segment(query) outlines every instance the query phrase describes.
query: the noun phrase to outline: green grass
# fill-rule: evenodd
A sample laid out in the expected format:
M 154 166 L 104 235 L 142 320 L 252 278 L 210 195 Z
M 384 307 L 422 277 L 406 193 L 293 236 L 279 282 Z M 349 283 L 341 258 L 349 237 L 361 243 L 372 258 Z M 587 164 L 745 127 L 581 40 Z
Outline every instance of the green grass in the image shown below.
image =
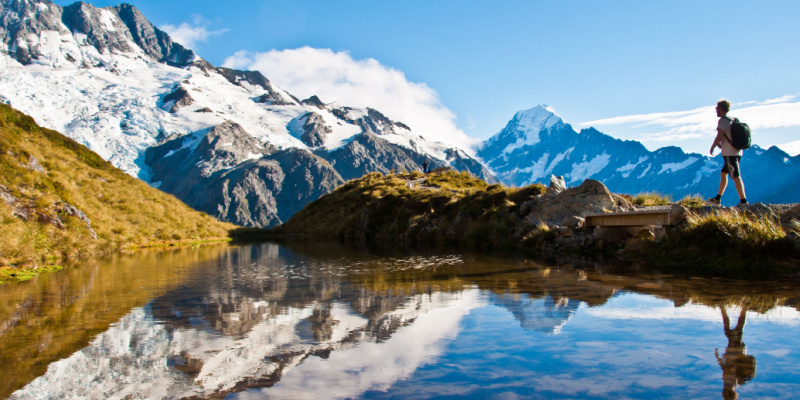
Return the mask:
M 220 222 L 187 206 L 171 195 L 164 193 L 121 171 L 84 146 L 54 131 L 39 127 L 32 118 L 16 111 L 5 105 L 0 105 L 0 182 L 18 202 L 12 205 L 0 200 L 0 267 L 41 271 L 63 259 L 72 259 L 114 252 L 126 247 L 168 242 L 191 242 L 224 239 L 235 225 Z M 93 238 L 85 221 L 64 211 L 62 203 L 67 203 L 85 213 L 98 239 Z M 33 156 L 46 171 L 42 172 L 28 168 Z M 14 216 L 15 208 L 30 215 L 27 220 Z

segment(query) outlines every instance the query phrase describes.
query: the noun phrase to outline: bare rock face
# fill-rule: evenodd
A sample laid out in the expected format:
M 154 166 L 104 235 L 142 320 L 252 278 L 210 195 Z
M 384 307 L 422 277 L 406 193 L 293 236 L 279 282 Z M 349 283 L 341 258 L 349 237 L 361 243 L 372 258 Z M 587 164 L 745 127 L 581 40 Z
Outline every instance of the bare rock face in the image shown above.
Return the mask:
M 566 183 L 563 176 L 557 176 L 551 175 L 550 180 L 550 184 L 547 190 L 548 193 L 556 194 L 556 195 L 562 192 L 567 189 Z
M 123 4 L 116 7 L 97 8 L 88 3 L 78 2 L 62 8 L 48 0 L 11 0 L 0 3 L 0 31 L 6 32 L 4 39 L 5 51 L 24 66 L 45 55 L 40 34 L 52 30 L 63 36 L 78 34 L 85 35 L 86 44 L 93 46 L 102 54 L 111 52 L 124 53 L 136 52 L 135 46 L 155 61 L 181 67 L 190 65 L 196 58 L 193 52 L 172 41 L 167 34 L 154 26 L 133 5 Z M 67 55 L 69 61 L 76 62 L 80 55 Z
M 601 182 L 589 179 L 577 187 L 566 189 L 556 194 L 555 191 L 550 191 L 536 200 L 525 218 L 529 223 L 536 223 L 542 221 L 552 225 L 560 225 L 569 217 L 584 217 L 589 214 L 608 212 L 625 211 L 622 207 L 618 206 L 616 199 L 613 195 Z
M 13 205 L 19 200 L 3 185 L 0 185 L 0 200 L 3 200 L 6 204 Z
M 62 8 L 49 1 L 40 2 L 48 7 L 40 7 L 38 3 L 30 0 L 13 0 L 0 2 L 0 31 L 4 32 L 4 51 L 23 65 L 29 64 L 40 55 L 39 41 L 29 42 L 28 37 L 38 37 L 42 31 L 54 31 L 64 34 L 68 34 L 61 22 Z
M 188 106 L 194 103 L 194 99 L 190 95 L 188 91 L 182 86 L 178 86 L 177 88 L 165 96 L 162 101 L 164 107 L 169 106 L 169 112 L 174 113 L 180 109 L 184 107 Z
M 222 220 L 245 226 L 269 227 L 282 223 L 310 202 L 333 190 L 344 181 L 327 161 L 305 150 L 295 148 L 283 150 L 261 144 L 238 124 L 229 121 L 211 129 L 168 140 L 147 150 L 146 161 L 153 173 L 152 181 L 158 182 L 158 188 L 174 195 L 195 209 L 206 212 Z
M 332 129 L 326 124 L 322 116 L 314 112 L 307 114 L 306 122 L 303 126 L 304 132 L 300 139 L 308 146 L 311 147 L 318 147 L 324 143 L 328 135 L 332 133 Z

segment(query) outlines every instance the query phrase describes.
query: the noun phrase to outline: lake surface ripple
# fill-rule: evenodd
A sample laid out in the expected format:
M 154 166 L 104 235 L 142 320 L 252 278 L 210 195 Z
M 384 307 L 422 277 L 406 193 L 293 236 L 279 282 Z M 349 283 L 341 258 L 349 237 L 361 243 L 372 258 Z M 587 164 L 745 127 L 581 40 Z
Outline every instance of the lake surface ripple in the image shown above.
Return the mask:
M 625 272 L 592 262 L 543 263 L 520 256 L 431 252 L 353 250 L 334 244 L 263 244 L 242 246 L 222 245 L 161 252 L 145 252 L 86 262 L 21 284 L 0 286 L 0 397 L 13 399 L 138 398 L 313 399 L 454 398 L 543 399 L 675 399 L 796 398 L 800 392 L 800 284 L 792 281 L 762 283 L 670 277 L 628 266 Z

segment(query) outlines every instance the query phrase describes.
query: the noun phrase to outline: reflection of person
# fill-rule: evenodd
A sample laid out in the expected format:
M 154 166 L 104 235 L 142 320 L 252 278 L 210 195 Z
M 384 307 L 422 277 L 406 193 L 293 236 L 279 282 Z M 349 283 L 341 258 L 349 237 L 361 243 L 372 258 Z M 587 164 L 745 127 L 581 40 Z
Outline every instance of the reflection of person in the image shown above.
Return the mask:
M 741 150 L 734 148 L 731 142 L 731 129 L 732 119 L 726 115 L 730 110 L 731 105 L 729 101 L 725 100 L 720 100 L 717 104 L 716 113 L 719 118 L 717 129 L 717 134 L 710 150 L 712 156 L 716 147 L 720 147 L 724 163 L 721 173 L 718 193 L 716 197 L 709 198 L 708 202 L 716 204 L 720 204 L 722 195 L 723 195 L 728 183 L 728 174 L 732 177 L 742 205 L 746 205 L 747 201 L 743 182 L 740 175 L 739 163 L 741 159 Z
M 725 334 L 728 339 L 728 345 L 723 356 L 720 358 L 718 349 L 715 349 L 715 356 L 723 372 L 723 388 L 722 392 L 724 400 L 733 400 L 739 398 L 735 390 L 737 386 L 742 385 L 754 378 L 756 373 L 756 360 L 754 356 L 746 354 L 746 347 L 743 341 L 743 329 L 745 324 L 746 312 L 746 307 L 743 306 L 738 319 L 737 324 L 732 330 L 730 327 L 730 320 L 723 305 L 721 310 Z

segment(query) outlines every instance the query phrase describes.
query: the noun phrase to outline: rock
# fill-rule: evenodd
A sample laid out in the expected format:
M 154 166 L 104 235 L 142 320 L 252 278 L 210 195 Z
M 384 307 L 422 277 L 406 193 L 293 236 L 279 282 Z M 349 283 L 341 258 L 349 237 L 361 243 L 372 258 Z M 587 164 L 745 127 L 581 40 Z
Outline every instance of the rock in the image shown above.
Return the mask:
M 787 211 L 781 214 L 780 221 L 781 225 L 783 229 L 787 234 L 792 233 L 800 233 L 800 204 L 798 204 L 793 207 Z
M 173 103 L 169 111 L 171 113 L 175 113 L 180 109 L 186 106 L 193 104 L 194 100 L 185 88 L 181 86 L 175 90 L 168 94 L 163 98 L 163 104 L 166 105 L 171 102 Z
M 37 172 L 44 173 L 46 173 L 46 170 L 39 164 L 37 158 L 32 155 L 30 155 L 29 161 L 27 165 L 25 167 L 30 170 Z
M 0 200 L 2 200 L 6 203 L 10 205 L 12 205 L 18 202 L 18 200 L 4 185 L 0 185 Z
M 563 176 L 557 176 L 551 175 L 550 180 L 550 184 L 547 190 L 547 193 L 558 194 L 562 192 L 567 189 L 567 187 Z
M 597 213 L 623 211 L 617 204 L 615 198 L 601 182 L 595 180 L 587 179 L 578 187 L 566 189 L 557 194 L 547 193 L 543 196 L 531 207 L 528 215 L 524 218 L 530 222 L 546 221 L 550 224 L 560 224 L 567 218 L 572 216 L 583 217 L 589 214 Z
M 93 239 L 97 239 L 97 235 L 91 226 L 91 221 L 86 214 L 82 211 L 73 206 L 68 203 L 61 201 L 54 203 L 54 210 L 58 213 L 73 217 L 77 217 L 86 224 L 90 234 L 93 238 Z M 60 220 L 58 220 L 60 228 L 64 227 Z
M 328 135 L 332 134 L 332 129 L 327 125 L 324 119 L 319 113 L 312 112 L 305 115 L 306 120 L 303 126 L 304 132 L 300 139 L 309 147 L 317 147 L 323 145 Z
M 780 222 L 783 224 L 788 223 L 793 220 L 800 221 L 800 204 L 798 204 L 793 207 L 787 211 L 781 214 Z
M 584 227 L 585 219 L 577 216 L 570 216 L 566 218 L 565 218 L 561 225 L 563 225 L 573 230 L 576 230 L 581 228 Z
M 12 215 L 16 217 L 25 221 L 29 220 L 31 216 L 31 210 L 27 207 L 23 205 L 17 205 L 13 207 L 12 211 Z
M 767 217 L 777 219 L 776 215 L 770 207 L 759 202 L 754 204 L 749 204 L 743 208 L 745 211 L 753 214 L 759 218 Z

